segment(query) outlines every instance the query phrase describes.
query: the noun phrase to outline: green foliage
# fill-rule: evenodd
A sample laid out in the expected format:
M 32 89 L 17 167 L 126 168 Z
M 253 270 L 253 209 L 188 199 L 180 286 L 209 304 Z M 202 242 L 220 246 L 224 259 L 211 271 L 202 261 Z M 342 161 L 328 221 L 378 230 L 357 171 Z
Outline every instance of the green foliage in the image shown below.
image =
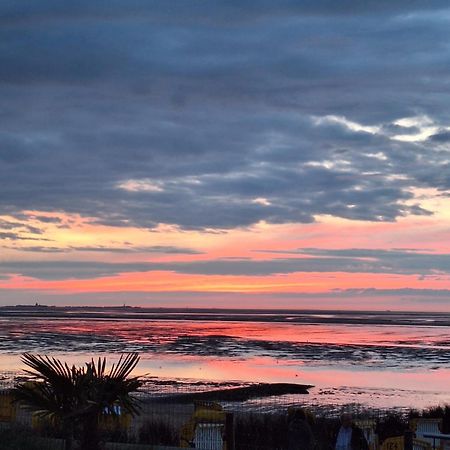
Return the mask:
M 19 384 L 15 390 L 16 397 L 19 402 L 47 420 L 56 427 L 61 427 L 66 438 L 70 443 L 72 436 L 79 438 L 84 450 L 95 449 L 99 448 L 99 418 L 103 415 L 117 416 L 117 407 L 120 407 L 121 413 L 138 414 L 139 407 L 135 398 L 131 397 L 130 393 L 136 391 L 141 385 L 141 381 L 136 377 L 129 377 L 139 360 L 139 356 L 135 352 L 121 356 L 117 364 L 113 364 L 108 373 L 106 369 L 106 358 L 99 358 L 97 362 L 92 360 L 81 367 L 69 366 L 57 359 L 44 356 L 25 353 L 22 358 L 25 365 L 30 368 L 25 371 L 31 376 L 33 381 Z
M 35 382 L 21 383 L 16 388 L 16 397 L 24 404 L 43 416 L 62 419 L 73 419 L 91 412 L 115 414 L 117 404 L 126 411 L 134 415 L 139 412 L 135 400 L 129 396 L 129 393 L 137 390 L 142 385 L 138 378 L 127 378 L 138 362 L 140 357 L 135 353 L 121 356 L 117 364 L 113 364 L 108 374 L 106 370 L 106 358 L 99 358 L 96 364 L 93 360 L 82 367 L 70 366 L 54 358 L 26 353 L 22 357 L 23 362 L 33 370 L 25 370 L 33 378 Z

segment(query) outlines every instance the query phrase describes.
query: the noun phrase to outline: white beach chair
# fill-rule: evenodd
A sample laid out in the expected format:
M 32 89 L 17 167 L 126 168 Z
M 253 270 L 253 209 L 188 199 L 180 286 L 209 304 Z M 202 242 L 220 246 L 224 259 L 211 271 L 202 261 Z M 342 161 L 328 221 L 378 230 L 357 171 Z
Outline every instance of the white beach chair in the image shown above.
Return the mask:
M 378 449 L 378 436 L 375 432 L 376 424 L 376 420 L 356 420 L 355 425 L 359 427 L 363 432 L 369 446 L 369 450 L 374 450 Z
M 223 425 L 216 423 L 199 423 L 195 429 L 195 435 L 193 441 L 196 448 L 204 450 L 223 450 L 223 440 L 222 435 Z
M 425 438 L 423 434 L 430 433 L 441 433 L 440 429 L 442 424 L 442 419 L 432 418 L 420 418 L 411 420 L 410 425 L 411 428 L 415 433 L 417 439 L 423 441 L 428 442 L 432 446 L 433 442 L 433 438 Z M 441 443 L 438 438 L 435 443 L 436 448 L 440 448 Z
M 430 443 L 421 439 L 415 438 L 413 440 L 413 450 L 432 450 L 432 447 Z
M 180 446 L 184 448 L 193 446 L 202 450 L 222 450 L 227 449 L 224 440 L 224 435 L 226 424 L 226 413 L 220 404 L 213 402 L 196 402 L 194 412 L 189 420 L 182 426 L 180 436 Z

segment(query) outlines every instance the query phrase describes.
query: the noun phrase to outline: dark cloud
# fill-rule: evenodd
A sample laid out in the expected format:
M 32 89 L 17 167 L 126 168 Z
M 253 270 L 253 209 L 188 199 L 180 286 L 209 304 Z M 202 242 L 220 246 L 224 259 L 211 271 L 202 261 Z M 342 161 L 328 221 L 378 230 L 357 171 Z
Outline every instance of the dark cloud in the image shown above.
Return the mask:
M 13 240 L 17 240 L 21 239 L 18 233 L 10 232 L 1 232 L 0 230 L 0 238 L 3 239 Z
M 0 230 L 17 230 L 26 232 L 32 234 L 42 234 L 43 230 L 40 228 L 20 222 L 5 220 L 0 219 Z
M 441 132 L 440 132 L 431 136 L 430 139 L 432 141 L 439 143 L 445 143 L 450 142 L 450 131 L 443 131 Z
M 56 1 L 4 2 L 0 6 L 0 95 L 3 103 L 0 112 L 0 213 L 19 217 L 23 210 L 63 211 L 95 218 L 96 222 L 118 226 L 154 227 L 163 222 L 189 229 L 222 229 L 250 225 L 262 220 L 272 223 L 311 222 L 317 214 L 326 214 L 358 220 L 389 221 L 409 214 L 429 214 L 411 202 L 414 187 L 450 188 L 447 158 L 440 147 L 445 131 L 424 142 L 410 143 L 392 139 L 397 135 L 415 135 L 421 126 L 397 124 L 397 120 L 408 116 L 426 117 L 443 130 L 450 124 L 448 84 L 449 55 L 446 47 L 450 35 L 446 2 L 388 1 L 227 2 L 211 1 L 87 1 L 66 5 Z M 37 217 L 43 224 L 51 219 Z
M 0 229 L 5 230 L 11 230 L 17 228 L 21 226 L 21 224 L 16 222 L 12 222 L 7 220 L 0 220 Z
M 188 248 L 172 246 L 142 246 L 120 247 L 96 246 L 70 246 L 65 248 L 48 246 L 24 246 L 22 245 L 17 247 L 5 246 L 3 247 L 20 251 L 32 252 L 55 253 L 82 252 L 109 253 L 143 253 L 166 254 L 175 254 L 196 255 L 203 254 L 203 252 Z
M 10 231 L 0 231 L 0 239 L 3 239 L 15 241 L 48 241 L 50 242 L 51 240 L 44 238 L 40 238 L 28 236 L 24 235 L 22 232 Z
M 22 261 L 0 262 L 0 273 L 7 274 L 18 274 L 29 277 L 48 280 L 97 278 L 130 272 L 169 271 L 184 274 L 264 276 L 278 274 L 322 272 L 369 273 L 381 273 L 426 276 L 450 275 L 450 254 L 441 254 L 391 250 L 353 249 L 336 250 L 318 249 L 305 249 L 300 251 L 303 257 L 277 258 L 265 260 L 231 259 L 199 260 L 188 262 L 134 262 L 112 263 L 96 261 Z
M 18 247 L 8 246 L 3 246 L 3 248 L 28 252 L 49 253 L 60 253 L 64 252 L 61 248 L 57 247 L 45 246 L 38 245 L 40 246 L 22 246 Z
M 16 241 L 39 240 L 49 241 L 48 239 L 44 238 L 41 239 L 41 235 L 45 232 L 42 229 L 22 222 L 17 221 L 13 221 L 0 219 L 0 240 L 12 241 Z
M 13 261 L 6 263 L 0 263 L 0 268 L 2 275 L 15 274 L 21 274 L 25 276 L 43 280 L 87 279 L 110 276 L 125 272 L 142 272 L 151 270 L 153 264 L 145 263 L 107 263 L 88 261 L 19 261 L 21 262 Z
M 88 246 L 80 247 L 82 246 L 70 246 L 68 250 L 70 251 L 93 252 L 102 252 L 125 253 L 144 253 L 167 254 L 174 254 L 197 255 L 204 253 L 194 249 L 184 247 L 170 246 L 138 246 L 134 245 L 129 247 Z
M 176 23 L 180 21 L 190 23 L 196 21 L 202 23 L 207 23 L 208 19 L 216 21 L 221 19 L 225 21 L 232 19 L 239 21 L 256 20 L 273 16 L 284 16 L 293 14 L 334 15 L 359 15 L 379 13 L 378 14 L 423 12 L 444 9 L 449 5 L 445 0 L 433 0 L 426 2 L 419 0 L 401 0 L 394 2 L 387 0 L 368 0 L 361 2 L 354 0 L 343 0 L 337 3 L 332 0 L 306 0 L 299 2 L 292 0 L 279 0 L 275 4 L 269 0 L 251 0 L 243 2 L 234 0 L 228 1 L 216 0 L 187 2 L 183 0 L 173 0 L 169 3 L 163 0 L 97 0 L 93 2 L 82 0 L 67 5 L 55 0 L 30 1 L 26 4 L 10 1 L 2 2 L 2 18 L 5 23 L 29 21 L 75 20 L 86 19 L 98 19 L 107 21 L 113 19 L 129 19 L 144 18 L 148 20 L 164 20 Z
M 435 298 L 436 297 L 440 297 L 447 303 L 450 296 L 450 289 L 420 289 L 410 288 L 388 289 L 365 288 L 367 289 L 347 289 L 335 291 L 330 295 L 351 296 L 365 296 L 378 297 L 395 296 L 398 298 L 404 296 L 408 297 L 413 296 L 421 297 L 423 302 L 426 303 L 429 297 Z
M 31 218 L 40 222 L 47 223 L 60 224 L 62 223 L 62 219 L 58 217 L 51 217 L 47 216 L 33 215 Z

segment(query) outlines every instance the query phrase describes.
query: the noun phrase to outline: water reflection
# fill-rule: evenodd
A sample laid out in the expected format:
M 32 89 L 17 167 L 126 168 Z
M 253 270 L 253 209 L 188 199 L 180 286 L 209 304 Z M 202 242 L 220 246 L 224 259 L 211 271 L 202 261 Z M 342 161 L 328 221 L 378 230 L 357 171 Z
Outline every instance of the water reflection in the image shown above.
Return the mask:
M 422 326 L 319 324 L 200 321 L 164 321 L 150 320 L 134 321 L 114 320 L 22 319 L 12 318 L 0 320 L 0 365 L 2 371 L 16 371 L 21 368 L 20 353 L 27 351 L 43 353 L 61 357 L 71 363 L 81 364 L 90 358 L 105 355 L 114 361 L 122 351 L 139 351 L 142 358 L 137 373 L 166 378 L 186 378 L 210 380 L 229 380 L 283 382 L 296 382 L 315 385 L 307 401 L 346 403 L 357 400 L 367 404 L 382 404 L 386 406 L 410 406 L 421 407 L 442 402 L 450 402 L 450 330 L 443 326 Z

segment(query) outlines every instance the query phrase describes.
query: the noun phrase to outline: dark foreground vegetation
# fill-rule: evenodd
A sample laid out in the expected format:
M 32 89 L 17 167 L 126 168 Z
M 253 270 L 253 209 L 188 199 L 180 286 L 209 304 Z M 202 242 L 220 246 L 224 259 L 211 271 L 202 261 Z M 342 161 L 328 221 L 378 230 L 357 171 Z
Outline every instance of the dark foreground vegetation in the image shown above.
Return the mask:
M 239 416 L 236 422 L 236 450 L 261 449 L 282 449 L 287 448 L 288 427 L 285 415 L 275 414 L 250 415 Z M 420 412 L 411 410 L 408 414 L 390 413 L 377 417 L 364 415 L 361 419 L 372 418 L 376 423 L 376 433 L 378 434 L 380 443 L 389 437 L 402 436 L 409 428 L 410 419 L 422 417 L 427 418 L 438 418 L 443 420 L 442 433 L 450 433 L 450 405 L 437 407 Z M 333 432 L 339 425 L 339 419 L 320 416 L 318 417 L 309 416 L 309 421 L 317 443 L 317 448 L 321 450 L 328 450 L 332 448 L 331 441 Z
M 256 413 L 241 413 L 235 415 L 235 450 L 283 450 L 287 448 L 288 425 L 285 414 L 277 413 L 266 414 Z M 109 448 L 104 443 L 109 442 L 123 443 L 125 449 L 127 444 L 146 445 L 179 446 L 180 440 L 180 429 L 173 425 L 162 420 L 148 420 L 143 423 L 136 435 L 129 435 L 118 428 L 101 433 L 101 439 L 97 444 L 99 449 Z M 23 428 L 13 427 L 1 431 L 0 450 L 64 450 L 62 440 L 56 439 L 65 436 L 56 428 L 49 427 L 38 432 Z M 411 411 L 407 414 L 390 413 L 376 418 L 376 429 L 381 444 L 386 438 L 403 435 L 408 429 L 410 419 L 419 417 L 430 418 L 439 418 L 443 420 L 442 433 L 450 433 L 450 405 L 442 407 L 436 407 L 422 412 Z M 309 421 L 317 442 L 317 450 L 330 450 L 332 433 L 338 425 L 338 419 L 309 416 Z M 82 444 L 74 442 L 74 449 L 85 449 Z M 121 449 L 120 445 L 116 445 L 113 449 Z M 38 440 L 44 437 L 51 439 Z
M 99 358 L 96 362 L 92 360 L 81 367 L 70 366 L 54 358 L 26 353 L 21 359 L 27 367 L 26 371 L 31 379 L 18 385 L 14 390 L 15 401 L 25 408 L 31 409 L 42 423 L 41 428 L 53 430 L 65 440 L 65 450 L 72 450 L 75 441 L 84 450 L 100 450 L 102 441 L 101 428 L 102 421 L 114 422 L 115 417 L 125 413 L 134 416 L 139 412 L 137 400 L 129 394 L 136 391 L 141 385 L 139 378 L 129 376 L 140 360 L 136 352 L 121 356 L 117 364 L 113 364 L 109 371 L 106 368 L 106 358 Z

